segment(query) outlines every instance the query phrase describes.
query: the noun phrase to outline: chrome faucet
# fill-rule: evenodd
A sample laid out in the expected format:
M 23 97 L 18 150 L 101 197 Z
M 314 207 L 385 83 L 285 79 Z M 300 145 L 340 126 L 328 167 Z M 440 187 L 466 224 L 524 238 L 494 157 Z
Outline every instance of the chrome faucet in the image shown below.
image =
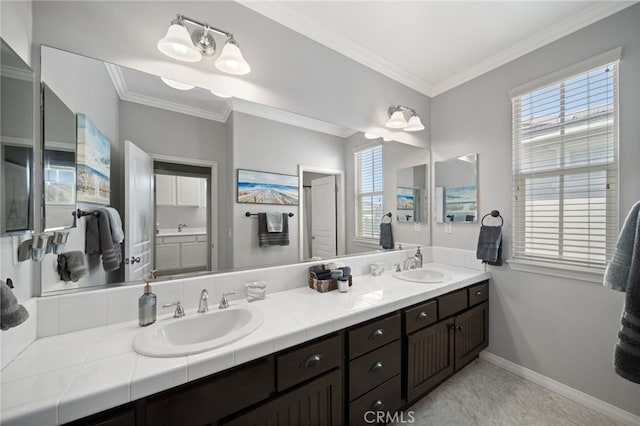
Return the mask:
M 406 258 L 403 264 L 403 270 L 416 269 L 417 269 L 419 264 L 418 259 L 414 256 L 413 256 Z
M 186 228 L 187 226 L 187 224 L 179 224 L 178 227 L 178 232 L 182 232 L 183 228 Z
M 201 292 L 199 300 L 199 306 L 197 312 L 200 313 L 204 313 L 208 311 L 208 301 L 209 295 L 207 290 L 203 289 Z
M 186 316 L 184 310 L 180 301 L 179 301 L 171 303 L 162 305 L 163 308 L 167 308 L 172 306 L 176 306 L 176 308 L 174 314 L 174 318 L 178 318 Z
M 218 308 L 221 309 L 225 309 L 229 307 L 229 303 L 227 297 L 228 295 L 232 295 L 237 293 L 235 291 L 231 291 L 231 292 L 222 293 L 222 295 Z

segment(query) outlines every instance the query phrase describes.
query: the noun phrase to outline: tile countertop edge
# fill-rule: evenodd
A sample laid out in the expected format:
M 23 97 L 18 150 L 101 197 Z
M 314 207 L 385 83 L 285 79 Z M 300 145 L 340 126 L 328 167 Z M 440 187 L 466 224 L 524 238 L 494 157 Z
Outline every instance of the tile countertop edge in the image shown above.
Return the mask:
M 490 278 L 490 273 L 447 265 L 429 264 L 450 270 L 453 276 L 450 281 L 434 285 L 406 282 L 393 277 L 389 271 L 380 277 L 362 276 L 354 277 L 354 291 L 346 294 L 353 297 L 354 307 L 344 312 L 340 311 L 329 313 L 323 318 L 306 321 L 303 312 L 299 318 L 291 311 L 286 310 L 290 298 L 309 298 L 314 305 L 320 300 L 328 305 L 332 303 L 327 296 L 335 293 L 335 298 L 344 296 L 335 292 L 324 294 L 309 292 L 303 287 L 271 294 L 262 308 L 265 314 L 265 321 L 256 332 L 225 347 L 195 355 L 179 357 L 186 361 L 186 376 L 181 376 L 185 379 L 171 380 L 168 376 L 176 373 L 172 369 L 166 370 L 158 359 L 136 354 L 132 349 L 129 353 L 137 356 L 137 362 L 132 372 L 118 381 L 97 385 L 92 389 L 88 389 L 79 407 L 78 400 L 68 400 L 64 394 L 57 398 L 56 412 L 74 412 L 73 416 L 51 418 L 47 424 L 58 424 L 59 419 L 67 422 L 79 419 L 115 406 L 105 407 L 102 394 L 116 387 L 126 387 L 129 392 L 128 401 L 121 401 L 118 405 L 133 401 L 193 380 L 223 371 L 280 350 L 300 344 L 321 336 L 313 331 L 319 329 L 330 333 L 441 295 Z M 30 416 L 41 414 L 41 410 L 31 413 L 23 406 L 21 411 L 3 407 L 0 413 L 3 425 L 28 424 Z M 270 312 L 284 316 L 289 325 L 286 329 L 267 325 Z M 156 385 L 138 383 L 142 380 L 148 381 L 151 376 Z M 123 331 L 136 326 L 132 321 L 130 326 L 121 324 Z M 144 366 L 146 359 L 157 366 Z M 232 305 L 249 303 L 245 301 L 234 301 Z M 251 304 L 259 308 L 262 301 L 256 301 Z M 138 392 L 130 392 L 134 388 L 140 388 Z M 286 341 L 286 345 L 275 344 Z M 8 382 L 3 388 L 15 382 Z M 89 363 L 85 361 L 80 368 Z M 58 339 L 58 335 L 49 339 Z M 33 400 L 34 408 L 38 405 Z M 98 412 L 92 407 L 99 407 Z

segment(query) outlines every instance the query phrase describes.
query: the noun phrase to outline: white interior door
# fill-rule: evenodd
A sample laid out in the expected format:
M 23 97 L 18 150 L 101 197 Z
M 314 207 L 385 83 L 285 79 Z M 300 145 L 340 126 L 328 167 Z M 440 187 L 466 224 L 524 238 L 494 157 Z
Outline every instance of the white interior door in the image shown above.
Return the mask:
M 125 140 L 125 226 L 126 230 L 125 247 L 125 281 L 138 281 L 143 279 L 152 268 L 153 263 L 154 207 L 154 184 L 153 159 L 129 140 Z
M 323 258 L 336 256 L 337 252 L 336 227 L 336 180 L 334 175 L 324 177 L 312 180 L 311 185 L 311 256 L 318 256 Z

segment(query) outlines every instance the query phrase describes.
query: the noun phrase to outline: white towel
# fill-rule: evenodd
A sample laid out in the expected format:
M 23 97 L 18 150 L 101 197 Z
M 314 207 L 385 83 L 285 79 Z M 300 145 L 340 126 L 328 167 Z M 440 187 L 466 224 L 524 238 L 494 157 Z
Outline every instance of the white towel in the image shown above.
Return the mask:
M 267 232 L 283 232 L 283 212 L 266 212 Z
M 121 218 L 117 210 L 111 207 L 105 207 L 104 210 L 108 211 L 111 231 L 112 239 L 115 243 L 121 243 L 124 239 L 124 231 L 123 231 Z

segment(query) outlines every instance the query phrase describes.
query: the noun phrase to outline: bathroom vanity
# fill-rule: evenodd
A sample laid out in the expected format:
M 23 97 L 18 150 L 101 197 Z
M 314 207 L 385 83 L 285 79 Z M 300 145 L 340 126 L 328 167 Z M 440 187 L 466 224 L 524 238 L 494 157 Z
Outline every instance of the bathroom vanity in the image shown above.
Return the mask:
M 364 321 L 344 320 L 353 323 L 329 333 L 205 377 L 130 402 L 115 408 L 75 421 L 73 425 L 189 425 L 222 424 L 242 425 L 263 424 L 295 425 L 310 424 L 367 424 L 367 412 L 383 411 L 392 413 L 407 408 L 476 357 L 488 344 L 488 274 L 475 271 L 464 279 L 442 284 L 419 284 L 402 282 L 388 274 L 383 277 L 358 277 L 357 283 L 362 287 L 372 286 L 357 293 L 320 295 L 307 289 L 297 289 L 272 295 L 284 302 L 308 299 L 317 301 L 319 297 L 370 298 L 390 294 L 395 303 L 381 301 L 377 311 L 389 311 Z M 153 360 L 140 356 L 138 363 Z M 336 325 L 340 322 L 334 318 L 331 322 Z M 268 312 L 264 323 L 269 321 Z

